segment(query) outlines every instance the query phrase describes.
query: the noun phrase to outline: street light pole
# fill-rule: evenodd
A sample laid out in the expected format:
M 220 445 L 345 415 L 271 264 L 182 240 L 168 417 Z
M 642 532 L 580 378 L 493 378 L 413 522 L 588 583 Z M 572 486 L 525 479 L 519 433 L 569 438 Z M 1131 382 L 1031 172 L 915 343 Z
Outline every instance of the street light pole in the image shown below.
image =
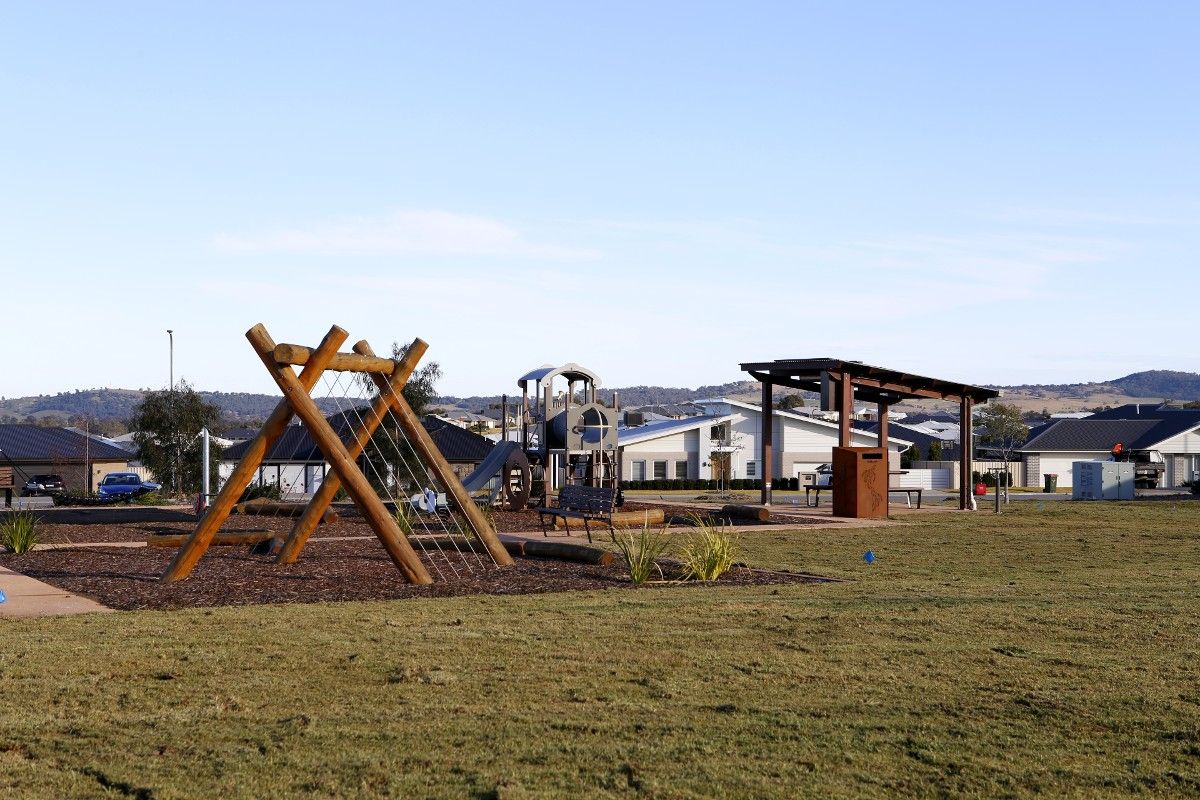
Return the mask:
M 172 392 L 174 391 L 173 370 L 173 329 L 166 329 L 169 336 L 170 380 L 170 388 Z

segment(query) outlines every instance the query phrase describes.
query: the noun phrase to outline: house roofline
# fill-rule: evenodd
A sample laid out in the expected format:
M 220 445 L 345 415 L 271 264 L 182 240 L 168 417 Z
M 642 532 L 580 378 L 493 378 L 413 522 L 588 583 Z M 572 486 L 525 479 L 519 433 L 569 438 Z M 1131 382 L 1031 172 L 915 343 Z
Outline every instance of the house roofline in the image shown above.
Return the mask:
M 809 423 L 835 430 L 840 430 L 839 424 L 812 417 L 797 414 L 784 410 L 773 410 L 771 415 L 789 418 L 797 421 Z M 698 405 L 706 403 L 716 404 L 721 403 L 736 406 L 762 414 L 762 407 L 748 402 L 722 398 L 691 401 Z M 908 440 L 889 436 L 888 442 L 894 442 L 911 447 L 913 443 Z M 863 436 L 871 436 L 875 434 L 852 427 L 852 436 L 856 434 Z

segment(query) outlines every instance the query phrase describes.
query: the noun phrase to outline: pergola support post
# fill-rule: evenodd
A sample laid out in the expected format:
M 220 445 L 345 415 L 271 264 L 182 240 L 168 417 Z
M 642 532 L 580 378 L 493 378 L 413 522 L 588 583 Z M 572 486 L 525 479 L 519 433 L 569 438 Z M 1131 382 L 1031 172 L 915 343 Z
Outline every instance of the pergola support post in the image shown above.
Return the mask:
M 772 483 L 774 455 L 773 384 L 768 381 L 763 381 L 761 385 L 762 391 L 762 417 L 760 470 L 761 476 L 761 504 L 766 505 L 772 504 Z
M 960 510 L 974 510 L 972 499 L 973 486 L 972 481 L 973 441 L 972 398 L 965 396 L 961 398 L 960 409 L 960 472 L 959 476 L 960 488 Z
M 853 392 L 853 383 L 851 377 L 843 371 L 839 378 L 839 392 L 838 396 L 839 402 L 839 446 L 844 447 L 852 446 Z

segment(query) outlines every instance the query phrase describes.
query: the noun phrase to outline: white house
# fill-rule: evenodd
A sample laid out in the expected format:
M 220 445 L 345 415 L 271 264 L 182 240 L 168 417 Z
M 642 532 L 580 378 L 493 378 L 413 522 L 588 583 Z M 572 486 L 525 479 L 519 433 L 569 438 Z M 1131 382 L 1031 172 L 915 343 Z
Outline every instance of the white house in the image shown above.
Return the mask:
M 694 402 L 704 411 L 704 415 L 676 420 L 660 420 L 618 429 L 622 480 L 697 478 L 705 479 L 762 478 L 760 461 L 762 412 L 758 405 L 721 398 Z M 783 477 L 799 477 L 812 483 L 818 466 L 832 461 L 832 450 L 838 443 L 838 424 L 800 414 L 776 410 L 773 414 L 776 453 L 773 479 Z M 891 438 L 889 443 L 891 468 L 899 469 L 899 453 L 911 445 L 909 441 Z M 853 446 L 877 446 L 877 435 L 861 431 L 852 431 Z
M 1034 429 L 1021 449 L 1026 465 L 1026 483 L 1038 486 L 1044 474 L 1057 474 L 1059 486 L 1071 486 L 1073 461 L 1108 460 L 1114 445 L 1120 443 L 1128 450 L 1157 450 L 1164 458 L 1165 472 L 1159 486 L 1165 488 L 1179 487 L 1190 481 L 1200 479 L 1200 410 L 1172 408 L 1164 405 L 1135 404 L 1102 411 L 1082 419 L 1059 419 Z

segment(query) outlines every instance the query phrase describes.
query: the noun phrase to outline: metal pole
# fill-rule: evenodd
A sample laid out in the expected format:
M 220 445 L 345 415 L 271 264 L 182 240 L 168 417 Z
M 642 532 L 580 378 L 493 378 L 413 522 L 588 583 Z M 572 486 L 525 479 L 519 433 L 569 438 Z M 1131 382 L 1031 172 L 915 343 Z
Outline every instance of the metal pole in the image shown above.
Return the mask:
M 210 497 L 210 434 L 206 426 L 201 430 L 202 444 L 202 481 L 200 501 L 198 505 L 198 509 L 201 513 L 206 509 L 209 495 Z
M 502 436 L 501 441 L 505 443 L 508 439 L 507 410 L 508 408 L 508 398 L 507 394 L 502 394 L 501 405 L 501 420 Z
M 169 336 L 169 358 L 170 370 L 169 374 L 170 378 L 170 388 L 172 392 L 174 391 L 173 368 L 173 329 L 166 329 Z

